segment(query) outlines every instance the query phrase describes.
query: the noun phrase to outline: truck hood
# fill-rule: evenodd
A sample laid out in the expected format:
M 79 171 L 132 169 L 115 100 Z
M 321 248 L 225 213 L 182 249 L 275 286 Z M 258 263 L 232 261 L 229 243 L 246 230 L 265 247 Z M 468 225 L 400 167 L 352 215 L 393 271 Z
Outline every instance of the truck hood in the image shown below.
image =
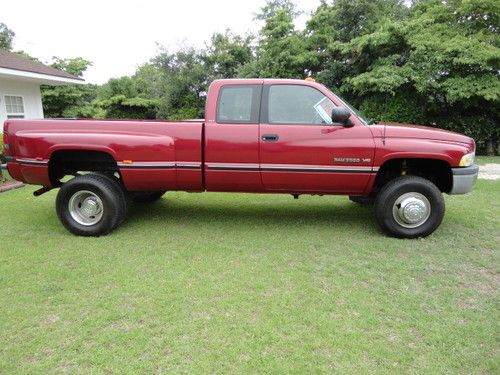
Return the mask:
M 385 132 L 385 138 L 403 138 L 424 139 L 428 139 L 442 141 L 462 143 L 463 144 L 474 145 L 474 140 L 471 138 L 462 134 L 442 129 L 419 125 L 413 125 L 401 123 L 386 123 L 380 122 L 375 125 L 370 126 L 377 129 L 377 131 L 373 133 L 383 137 L 384 133 L 384 127 L 386 127 Z

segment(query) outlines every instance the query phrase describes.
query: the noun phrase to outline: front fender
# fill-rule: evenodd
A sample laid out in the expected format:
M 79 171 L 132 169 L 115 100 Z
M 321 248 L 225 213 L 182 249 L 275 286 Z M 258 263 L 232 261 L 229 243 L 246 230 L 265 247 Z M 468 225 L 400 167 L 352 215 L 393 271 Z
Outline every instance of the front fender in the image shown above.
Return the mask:
M 398 159 L 432 159 L 444 161 L 451 166 L 458 166 L 462 156 L 468 152 L 469 148 L 467 144 L 456 142 L 450 142 L 438 140 L 422 139 L 392 138 L 387 138 L 384 143 L 382 138 L 375 139 L 376 145 L 375 160 L 374 158 L 375 166 L 380 167 L 389 160 Z

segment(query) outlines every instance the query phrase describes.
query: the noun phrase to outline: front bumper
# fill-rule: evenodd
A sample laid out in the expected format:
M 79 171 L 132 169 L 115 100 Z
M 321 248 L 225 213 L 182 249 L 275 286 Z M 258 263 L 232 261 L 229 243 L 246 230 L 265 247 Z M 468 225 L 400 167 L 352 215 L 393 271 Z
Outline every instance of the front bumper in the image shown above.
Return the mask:
M 452 179 L 453 177 L 452 185 L 452 189 L 449 194 L 465 194 L 471 192 L 474 184 L 478 176 L 479 168 L 476 164 L 468 167 L 452 168 Z

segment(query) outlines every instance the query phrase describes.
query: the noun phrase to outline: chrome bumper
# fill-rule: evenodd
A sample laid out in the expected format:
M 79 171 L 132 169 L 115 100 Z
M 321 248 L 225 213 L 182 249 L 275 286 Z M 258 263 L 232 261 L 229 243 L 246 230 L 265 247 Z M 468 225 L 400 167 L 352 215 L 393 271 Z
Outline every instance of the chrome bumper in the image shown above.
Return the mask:
M 0 170 L 7 170 L 7 164 L 6 163 L 4 164 L 0 164 Z
M 468 167 L 452 168 L 452 172 L 453 182 L 452 189 L 449 194 L 465 194 L 471 192 L 474 184 L 478 176 L 479 168 L 476 164 Z

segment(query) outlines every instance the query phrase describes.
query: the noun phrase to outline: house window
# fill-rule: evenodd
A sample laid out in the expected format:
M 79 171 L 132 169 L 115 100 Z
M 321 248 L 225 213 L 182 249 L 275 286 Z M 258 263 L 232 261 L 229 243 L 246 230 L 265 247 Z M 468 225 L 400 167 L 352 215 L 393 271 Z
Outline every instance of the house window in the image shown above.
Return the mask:
M 25 113 L 24 106 L 23 97 L 19 96 L 5 96 L 5 104 L 6 108 L 7 118 L 11 119 L 16 118 L 25 118 Z

